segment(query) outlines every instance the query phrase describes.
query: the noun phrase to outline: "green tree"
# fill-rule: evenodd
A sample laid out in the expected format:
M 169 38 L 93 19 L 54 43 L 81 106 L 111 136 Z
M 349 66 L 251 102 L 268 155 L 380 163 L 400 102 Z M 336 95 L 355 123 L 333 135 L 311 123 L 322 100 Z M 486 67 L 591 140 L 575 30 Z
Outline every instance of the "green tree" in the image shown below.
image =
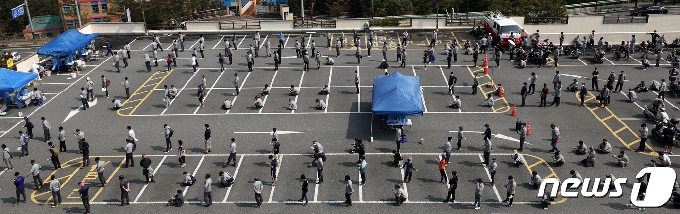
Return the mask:
M 15 8 L 15 7 L 24 3 L 24 0 L 0 0 L 0 22 L 0 36 L 5 36 L 7 35 L 21 33 L 26 27 L 29 23 L 27 15 L 20 16 L 15 19 L 11 19 L 11 9 Z M 55 0 L 28 0 L 29 11 L 32 17 L 38 16 L 51 15 L 60 15 L 60 10 L 59 3 Z

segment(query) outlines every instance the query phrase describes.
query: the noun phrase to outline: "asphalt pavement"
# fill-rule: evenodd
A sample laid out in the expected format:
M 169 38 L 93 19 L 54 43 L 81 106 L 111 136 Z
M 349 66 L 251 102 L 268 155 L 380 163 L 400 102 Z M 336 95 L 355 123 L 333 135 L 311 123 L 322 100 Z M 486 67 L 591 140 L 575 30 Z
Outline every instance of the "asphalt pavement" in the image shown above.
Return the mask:
M 231 40 L 231 36 L 205 36 L 205 59 L 199 58 L 198 72 L 194 73 L 189 63 L 190 49 L 197 47 L 198 36 L 186 37 L 184 52 L 179 53 L 177 66 L 165 73 L 165 58 L 159 59 L 159 66 L 147 72 L 144 63 L 144 54 L 151 54 L 150 39 L 129 37 L 109 38 L 117 49 L 129 41 L 133 49 L 128 67 L 116 72 L 110 56 L 93 61 L 74 80 L 60 74 L 43 78 L 42 87 L 48 98 L 43 106 L 11 111 L 9 117 L 0 118 L 1 140 L 13 151 L 15 171 L 0 171 L 0 197 L 8 212 L 51 210 L 61 212 L 83 212 L 76 190 L 79 180 L 89 184 L 93 212 L 136 212 L 157 213 L 229 210 L 235 212 L 376 212 L 445 212 L 451 210 L 474 213 L 474 182 L 478 177 L 486 181 L 481 212 L 525 213 L 544 211 L 536 198 L 537 190 L 528 185 L 531 170 L 544 177 L 568 179 L 570 170 L 577 170 L 585 178 L 603 178 L 608 172 L 619 178 L 628 178 L 620 198 L 557 198 L 548 211 L 559 213 L 588 213 L 639 212 L 636 208 L 626 207 L 635 176 L 642 168 L 650 166 L 649 161 L 661 146 L 656 139 L 649 140 L 646 153 L 635 153 L 637 129 L 645 121 L 640 107 L 657 97 L 653 92 L 638 93 L 638 100 L 631 104 L 622 93 L 613 93 L 611 105 L 601 109 L 593 96 L 589 96 L 585 107 L 578 107 L 579 101 L 574 93 L 563 91 L 560 107 L 538 107 L 538 94 L 527 97 L 527 107 L 516 107 L 517 116 L 510 116 L 514 106 L 521 103 L 518 91 L 533 71 L 538 74 L 538 91 L 543 83 L 551 84 L 555 71 L 560 71 L 562 82 L 580 81 L 590 87 L 590 73 L 597 67 L 603 79 L 611 71 L 625 70 L 629 81 L 624 83 L 624 91 L 642 81 L 666 79 L 670 64 L 664 61 L 659 68 L 642 70 L 639 53 L 629 60 L 613 61 L 609 52 L 604 64 L 595 64 L 590 53 L 577 59 L 562 55 L 556 70 L 551 64 L 538 68 L 535 64 L 519 70 L 505 54 L 498 68 L 489 55 L 489 75 L 484 75 L 481 61 L 473 68 L 472 56 L 459 54 L 459 60 L 447 69 L 443 43 L 466 39 L 466 32 L 440 32 L 435 49 L 436 61 L 424 67 L 421 54 L 430 42 L 425 32 L 411 32 L 412 37 L 407 44 L 407 64 L 405 68 L 397 67 L 395 48 L 400 41 L 399 32 L 380 32 L 368 58 L 365 46 L 365 35 L 361 36 L 363 60 L 358 64 L 354 49 L 346 45 L 338 58 L 322 34 L 314 34 L 308 41 L 314 40 L 321 55 L 335 58 L 335 65 L 322 65 L 318 70 L 312 57 L 309 71 L 302 72 L 302 60 L 295 57 L 294 43 L 300 35 L 285 35 L 281 67 L 275 71 L 272 57 L 265 57 L 265 49 L 261 48 L 252 72 L 247 72 L 244 55 L 254 35 L 237 35 L 233 63 L 222 73 L 216 55 L 223 51 L 224 39 Z M 395 149 L 394 132 L 382 119 L 371 114 L 373 77 L 397 71 L 405 75 L 419 75 L 424 107 L 424 116 L 409 116 L 413 125 L 406 127 L 408 142 L 400 145 L 404 157 L 413 157 L 415 169 L 411 183 L 402 182 L 404 171 L 392 163 L 391 151 Z M 41 175 L 44 180 L 52 173 L 61 181 L 64 203 L 53 210 L 47 204 L 51 199 L 47 185 L 35 192 L 30 176 L 25 179 L 29 202 L 14 207 L 14 189 L 10 181 L 14 172 L 27 173 L 30 158 L 42 165 Z M 466 137 L 460 152 L 453 153 L 446 171 L 458 171 L 460 182 L 455 203 L 441 204 L 446 195 L 446 186 L 440 183 L 437 161 L 447 137 L 455 136 L 459 126 L 464 128 Z M 62 169 L 53 173 L 39 123 L 39 117 L 46 117 L 53 125 L 52 137 L 56 136 L 56 126 L 63 126 L 67 132 L 67 151 L 61 154 Z M 122 147 L 127 136 L 126 126 L 131 126 L 138 138 L 135 162 L 145 153 L 153 160 L 156 183 L 145 185 L 141 167 L 122 168 L 124 157 Z M 83 129 L 90 144 L 91 158 L 100 157 L 106 162 L 105 176 L 109 184 L 101 188 L 92 167 L 79 168 L 80 161 L 72 131 Z M 492 157 L 497 157 L 498 169 L 495 186 L 490 186 L 490 175 L 481 162 L 483 124 L 489 124 L 494 135 Z M 579 162 L 586 157 L 569 152 L 581 139 L 589 146 L 595 146 L 607 138 L 614 148 L 612 154 L 598 154 L 594 168 L 586 168 Z M 18 112 L 28 115 L 36 125 L 34 141 L 30 143 L 30 157 L 18 158 L 18 130 L 23 129 Z M 277 186 L 272 186 L 268 161 L 272 128 L 278 129 L 282 145 Z M 510 153 L 519 147 L 515 124 L 517 118 L 532 125 L 524 149 L 526 164 L 518 168 L 513 165 Z M 314 139 L 322 144 L 328 157 L 325 167 L 323 184 L 316 184 L 316 169 L 307 165 L 312 159 L 311 143 Z M 368 166 L 366 186 L 359 186 L 357 156 L 349 152 L 356 137 L 366 144 Z M 560 126 L 562 138 L 558 146 L 565 156 L 566 165 L 555 167 L 550 154 L 550 123 Z M 79 110 L 78 94 L 87 77 L 94 79 L 96 103 L 86 110 Z M 124 175 L 131 183 L 131 206 L 119 207 L 118 175 Z M 493 108 L 481 106 L 485 94 L 493 90 L 482 86 L 500 83 L 505 87 L 505 97 L 497 97 Z M 518 184 L 514 207 L 505 207 L 500 201 L 506 197 L 504 185 L 509 175 L 513 175 Z M 204 175 L 212 175 L 214 205 L 209 208 L 201 207 Z M 446 107 L 452 100 L 446 80 L 451 71 L 458 79 L 454 94 L 461 97 L 463 106 L 460 110 Z M 252 185 L 255 176 L 265 183 L 263 208 L 255 209 Z M 343 206 L 344 175 L 350 175 L 354 184 L 354 207 Z M 403 185 L 409 194 L 408 201 L 400 207 L 393 207 L 393 184 Z M 301 207 L 299 178 L 302 173 L 310 178 L 309 205 Z M 176 190 L 183 190 L 188 203 L 181 208 L 162 208 Z M 180 92 L 168 109 L 162 100 L 163 85 L 174 85 Z M 237 166 L 225 166 L 230 138 L 235 138 L 238 146 Z M 251 99 L 268 83 L 272 88 L 261 109 L 255 109 Z M 163 124 L 168 124 L 174 131 L 172 152 L 164 153 Z M 237 178 L 232 187 L 221 187 L 217 182 L 218 171 L 227 171 Z M 196 97 L 197 87 L 204 75 L 207 81 L 205 108 L 200 108 Z M 204 153 L 203 124 L 211 124 L 213 152 Z M 176 158 L 177 140 L 185 141 L 187 166 L 182 168 Z M 628 167 L 620 168 L 610 156 L 625 150 L 632 161 Z M 679 117 L 678 99 L 667 92 L 667 107 L 670 117 Z M 179 182 L 184 171 L 196 176 L 199 185 L 181 187 Z M 387 57 L 390 69 L 379 69 L 383 41 L 389 46 Z M 100 88 L 102 74 L 111 80 L 110 98 L 106 98 Z M 129 77 L 132 96 L 127 100 L 121 83 L 124 77 Z M 472 95 L 473 73 L 480 74 L 480 93 Z M 162 37 L 164 50 L 159 55 L 167 55 L 173 37 Z M 326 110 L 315 110 L 315 99 L 323 99 L 329 104 Z M 664 208 L 646 209 L 655 213 L 673 213 L 673 209 L 667 204 Z M 270 40 L 273 48 L 279 43 L 275 35 L 262 35 L 262 41 Z M 298 97 L 286 94 L 290 85 L 301 87 Z M 236 96 L 233 81 L 235 72 L 240 78 L 240 94 Z M 360 74 L 360 94 L 355 93 L 354 70 Z M 111 109 L 113 98 L 125 102 L 120 111 Z M 232 110 L 219 109 L 225 98 L 234 102 Z M 329 95 L 317 95 L 325 83 L 332 87 Z M 297 100 L 298 110 L 287 109 L 289 99 Z M 679 158 L 672 155 L 673 167 L 677 171 Z M 351 33 L 345 32 L 346 40 L 351 42 Z

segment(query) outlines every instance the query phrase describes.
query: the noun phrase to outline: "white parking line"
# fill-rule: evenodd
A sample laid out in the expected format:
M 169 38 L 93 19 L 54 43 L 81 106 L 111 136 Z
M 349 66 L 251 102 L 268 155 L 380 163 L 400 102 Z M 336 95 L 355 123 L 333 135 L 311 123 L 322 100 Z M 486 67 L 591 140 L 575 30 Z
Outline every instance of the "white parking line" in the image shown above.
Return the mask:
M 680 112 L 680 108 L 679 108 L 670 102 L 666 99 L 664 99 L 665 102 L 672 106 L 675 110 L 679 110 Z M 651 91 L 658 96 L 659 94 L 655 91 Z
M 284 155 L 280 155 L 278 159 L 278 163 L 276 173 L 275 172 L 277 179 L 280 171 L 282 159 Z M 272 202 L 273 195 L 276 188 L 276 186 L 272 186 L 271 191 L 270 193 L 268 202 Z
M 360 202 L 363 201 L 363 185 L 361 185 L 361 172 L 358 172 L 357 183 L 359 187 L 358 186 L 359 200 Z
M 243 41 L 244 41 L 247 36 L 244 36 L 239 43 L 238 46 L 240 46 Z
M 313 202 L 316 202 L 314 203 L 318 202 L 318 195 L 319 185 L 318 180 L 319 176 L 318 171 L 317 169 L 317 174 L 315 175 L 317 175 L 316 179 L 317 177 L 317 182 L 316 182 L 314 195 Z
M 329 102 L 330 90 L 329 92 L 326 96 L 326 109 L 324 109 L 324 113 L 327 113 L 328 111 Z M 333 67 L 330 68 L 330 73 L 328 79 L 328 86 L 330 89 L 331 85 L 331 79 L 333 71 Z
M 214 82 L 209 90 L 208 90 L 203 99 L 205 101 L 215 86 L 219 81 L 222 76 L 225 72 L 221 72 L 217 79 Z M 195 111 L 192 113 L 194 114 L 198 113 L 196 112 L 201 108 L 200 104 L 198 107 L 196 107 Z
M 216 49 L 217 45 L 218 46 L 225 36 L 222 36 L 218 41 L 218 43 L 211 49 Z
M 169 106 L 162 111 L 161 114 L 162 115 L 171 107 L 173 102 L 176 100 L 183 90 L 184 90 L 191 80 L 192 79 L 196 76 L 201 69 L 199 68 L 196 73 L 195 71 L 192 76 L 187 80 L 185 84 L 178 92 L 175 96 L 175 98 L 170 101 L 170 106 Z
M 357 93 L 357 112 L 359 112 L 360 114 L 361 110 L 360 106 L 361 102 L 360 97 L 360 93 Z M 355 71 L 357 71 L 357 75 L 360 75 L 360 67 L 358 66 L 356 66 L 357 70 Z M 361 88 L 361 84 L 359 84 L 363 81 L 359 80 L 359 83 L 357 87 Z
M 263 102 L 263 107 L 259 109 L 258 113 L 262 113 L 262 111 L 264 107 L 266 104 L 267 99 L 269 94 L 265 95 Z M 270 88 L 274 88 L 272 87 L 275 79 L 278 73 L 278 70 L 276 70 L 272 78 L 272 81 L 270 83 Z M 280 88 L 284 88 L 286 87 L 282 87 Z
M 303 69 L 301 78 L 299 82 L 299 86 L 297 87 L 301 87 L 302 86 L 302 82 L 304 78 L 306 72 Z M 300 94 L 296 95 L 294 101 L 295 99 L 296 104 L 297 103 L 299 95 Z M 295 113 L 295 109 L 293 109 L 292 108 L 291 113 Z
M 244 157 L 246 156 L 242 155 L 241 156 L 234 172 L 233 177 L 234 181 L 235 181 L 237 177 L 236 177 L 240 168 L 242 162 Z M 222 199 L 222 203 L 225 203 L 227 200 L 233 186 L 233 184 L 229 187 L 228 187 L 227 191 L 223 200 Z
M 248 78 L 251 73 L 252 72 L 248 72 L 246 76 L 242 82 L 241 81 L 241 86 L 239 88 L 239 92 L 240 90 L 243 86 L 244 86 L 246 81 L 247 81 Z M 234 104 L 236 100 L 238 97 L 238 95 L 236 95 L 232 101 L 232 110 L 234 105 Z M 230 109 L 228 110 L 227 110 L 226 114 L 229 114 L 231 109 Z
M 644 108 L 640 106 L 637 102 L 633 102 L 636 106 L 642 110 L 644 110 Z M 626 94 L 622 91 L 619 92 L 624 95 L 629 101 L 630 99 L 627 94 Z
M 164 155 L 162 159 L 158 164 L 154 170 L 153 172 L 149 172 L 153 175 L 157 172 L 159 168 L 168 156 L 169 155 Z M 136 203 L 145 190 L 147 188 L 148 184 L 145 184 L 142 188 L 139 193 L 134 200 Z
M 500 203 L 502 200 L 500 195 L 495 185 L 492 186 L 495 194 L 496 194 L 497 198 L 497 199 Z M 489 171 L 487 167 L 481 166 L 485 169 L 485 173 L 486 172 L 489 179 L 490 180 L 491 180 L 491 176 Z M 482 155 L 479 155 L 480 161 L 484 162 Z
M 200 160 L 197 166 L 194 171 L 191 175 L 195 177 L 198 170 L 201 166 L 204 160 L 205 156 L 206 155 L 203 155 Z M 182 196 L 185 196 L 189 187 L 190 186 L 186 186 L 182 194 L 184 195 Z
M 282 48 L 282 49 L 286 49 L 285 48 L 290 37 L 290 36 L 289 34 L 286 38 L 286 39 Z
M 258 48 L 261 49 L 265 42 L 266 43 L 267 42 L 269 35 L 266 35 L 266 36 L 262 43 L 261 42 Z

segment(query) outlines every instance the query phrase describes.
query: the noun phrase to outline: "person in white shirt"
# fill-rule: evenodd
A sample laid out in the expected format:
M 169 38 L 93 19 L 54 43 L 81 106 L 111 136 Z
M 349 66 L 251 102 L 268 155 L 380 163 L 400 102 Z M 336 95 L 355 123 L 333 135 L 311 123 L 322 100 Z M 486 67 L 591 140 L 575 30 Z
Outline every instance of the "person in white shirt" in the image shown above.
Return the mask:
M 326 65 L 333 65 L 334 64 L 334 60 L 332 58 L 328 57 L 326 57 Z
M 264 95 L 268 95 L 270 93 L 270 89 L 271 89 L 268 84 L 265 84 L 264 88 L 262 90 L 262 94 Z
M 122 106 L 122 104 L 120 100 L 116 99 L 112 100 L 113 105 L 113 109 L 116 110 L 120 109 Z
M 197 72 L 197 62 L 196 55 L 194 54 L 192 54 L 192 58 L 191 56 L 190 60 L 193 70 L 194 73 Z
M 483 106 L 493 107 L 494 103 L 494 101 L 491 94 L 488 94 L 487 98 L 485 101 L 484 99 Z
M 262 99 L 258 96 L 255 96 L 255 98 L 253 100 L 256 108 L 259 109 L 263 107 L 263 103 Z
M 290 98 L 289 97 L 289 102 L 288 109 L 291 110 L 296 110 L 297 108 L 297 101 Z
M 656 160 L 653 159 L 652 161 L 652 165 L 655 166 L 656 166 L 657 162 L 662 166 L 667 166 L 665 167 L 671 166 L 672 163 L 669 157 L 665 153 L 661 152 L 660 153 L 659 158 L 658 156 Z
M 325 94 L 326 95 L 330 93 L 330 88 L 328 84 L 324 84 L 326 85 L 321 89 L 322 90 L 318 93 L 323 95 Z
M 318 110 L 325 110 L 327 108 L 326 104 L 323 100 L 319 99 L 316 99 L 316 106 Z
M 289 93 L 292 97 L 293 96 L 299 95 L 300 91 L 300 88 L 298 87 L 293 86 L 295 85 L 291 85 L 289 91 L 291 92 Z
M 460 99 L 459 96 L 455 96 L 455 98 L 453 102 L 451 102 L 450 107 L 455 108 L 461 108 L 461 104 L 462 104 Z
M 222 108 L 226 110 L 230 110 L 232 106 L 232 103 L 228 98 L 223 102 L 222 107 Z

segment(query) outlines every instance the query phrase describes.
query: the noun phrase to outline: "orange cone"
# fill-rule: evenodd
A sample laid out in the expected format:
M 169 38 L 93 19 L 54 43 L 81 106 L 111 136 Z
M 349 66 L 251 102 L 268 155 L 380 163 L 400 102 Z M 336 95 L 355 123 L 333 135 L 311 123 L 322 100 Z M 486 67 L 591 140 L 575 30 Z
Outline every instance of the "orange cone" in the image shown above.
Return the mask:
M 484 59 L 483 63 L 484 73 L 484 74 L 488 74 L 488 56 L 486 53 Z
M 526 134 L 529 135 L 530 135 L 531 131 L 530 126 L 531 128 L 530 123 L 531 122 L 527 122 L 526 129 L 527 129 Z
M 511 114 L 512 117 L 513 115 L 513 117 L 517 115 L 516 112 L 516 104 L 514 104 Z
M 499 87 L 498 91 L 498 95 L 499 97 L 503 97 L 504 95 L 504 91 L 502 87 Z

